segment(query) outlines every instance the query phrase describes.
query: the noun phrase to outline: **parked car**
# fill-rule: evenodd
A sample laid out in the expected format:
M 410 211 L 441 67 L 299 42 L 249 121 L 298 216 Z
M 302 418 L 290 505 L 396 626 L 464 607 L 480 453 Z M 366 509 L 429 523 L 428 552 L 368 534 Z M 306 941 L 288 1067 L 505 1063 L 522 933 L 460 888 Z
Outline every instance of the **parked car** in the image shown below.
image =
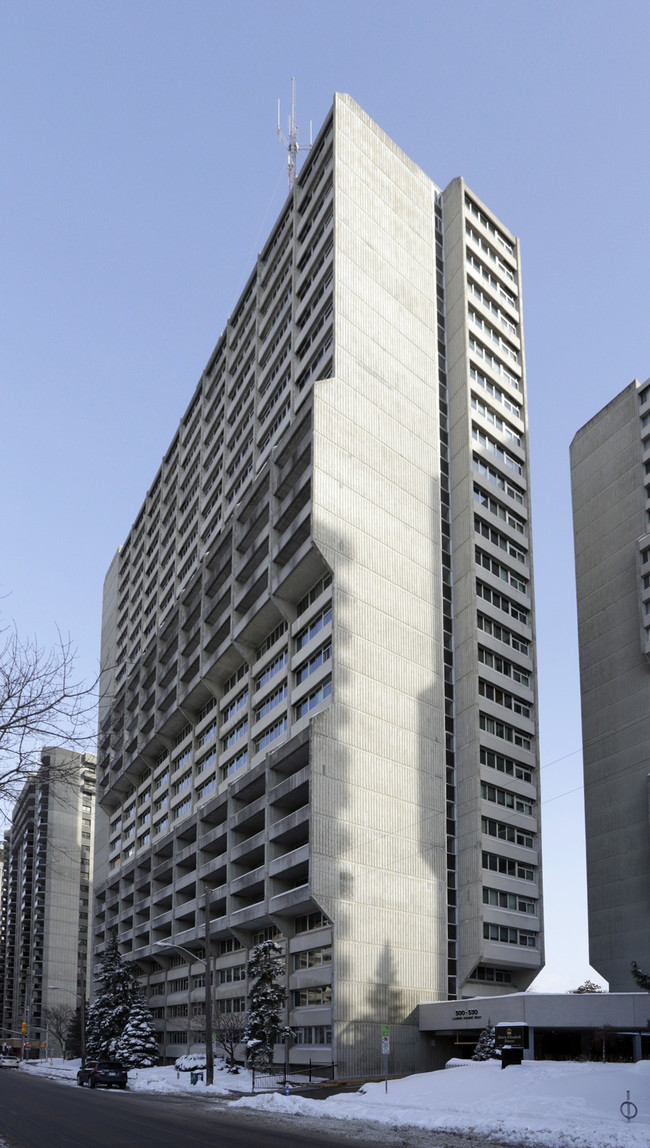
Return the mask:
M 0 1055 L 0 1067 L 16 1067 L 16 1068 L 20 1066 L 20 1058 L 14 1055 Z
M 88 1061 L 85 1068 L 79 1068 L 77 1075 L 77 1085 L 82 1086 L 87 1082 L 91 1088 L 102 1086 L 109 1088 L 115 1086 L 125 1090 L 127 1085 L 128 1075 L 122 1064 L 117 1061 L 104 1060 Z

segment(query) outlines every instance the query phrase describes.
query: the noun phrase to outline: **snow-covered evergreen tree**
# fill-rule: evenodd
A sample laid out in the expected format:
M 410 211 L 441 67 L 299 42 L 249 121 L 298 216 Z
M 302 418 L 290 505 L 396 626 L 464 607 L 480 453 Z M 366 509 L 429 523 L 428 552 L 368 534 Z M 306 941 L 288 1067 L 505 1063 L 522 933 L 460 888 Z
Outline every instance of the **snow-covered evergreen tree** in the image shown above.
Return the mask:
M 117 1043 L 116 1056 L 125 1068 L 150 1067 L 158 1063 L 159 1056 L 153 1017 L 144 999 L 141 995 L 133 1004 L 125 1027 Z
M 495 1029 L 492 1025 L 489 1017 L 488 1023 L 486 1028 L 482 1031 L 474 1052 L 471 1059 L 474 1061 L 485 1061 L 491 1059 L 501 1059 L 501 1053 L 496 1047 Z
M 88 1011 L 86 1029 L 86 1051 L 89 1058 L 114 1058 L 119 1039 L 127 1023 L 133 1004 L 141 998 L 141 990 L 135 974 L 130 966 L 124 963 L 118 949 L 117 936 L 115 932 L 107 942 L 98 977 L 101 984 L 101 990 Z
M 268 1065 L 272 1062 L 274 1044 L 283 1037 L 293 1036 L 292 1030 L 282 1023 L 281 1016 L 286 1000 L 286 990 L 280 980 L 284 975 L 284 961 L 282 949 L 275 941 L 268 940 L 254 948 L 247 966 L 248 986 L 248 1014 L 244 1038 L 249 1064 L 256 1068 Z
M 640 989 L 650 992 L 650 975 L 641 970 L 634 960 L 631 965 L 632 973 L 633 977 Z

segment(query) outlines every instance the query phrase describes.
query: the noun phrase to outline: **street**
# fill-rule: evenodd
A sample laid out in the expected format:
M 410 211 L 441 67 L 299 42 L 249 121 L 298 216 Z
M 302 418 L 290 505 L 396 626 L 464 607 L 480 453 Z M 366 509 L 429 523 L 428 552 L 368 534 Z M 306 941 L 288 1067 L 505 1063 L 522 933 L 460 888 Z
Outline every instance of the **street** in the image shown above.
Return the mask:
M 159 1148 L 168 1143 L 181 1148 L 196 1148 L 218 1144 L 220 1148 L 302 1148 L 307 1144 L 320 1148 L 331 1148 L 335 1143 L 341 1148 L 359 1144 L 358 1140 L 317 1133 L 305 1135 L 296 1121 L 296 1132 L 263 1124 L 264 1117 L 250 1116 L 234 1117 L 209 1102 L 169 1096 L 162 1099 L 118 1090 L 88 1089 L 36 1078 L 18 1070 L 0 1070 L 0 1136 L 10 1148 L 117 1148 Z

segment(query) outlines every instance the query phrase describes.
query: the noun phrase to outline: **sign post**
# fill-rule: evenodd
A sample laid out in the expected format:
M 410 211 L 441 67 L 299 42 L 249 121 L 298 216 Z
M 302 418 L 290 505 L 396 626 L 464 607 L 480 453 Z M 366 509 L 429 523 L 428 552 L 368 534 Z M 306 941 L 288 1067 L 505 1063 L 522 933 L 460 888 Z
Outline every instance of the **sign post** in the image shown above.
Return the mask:
M 382 1057 L 384 1058 L 385 1076 L 385 1092 L 388 1092 L 388 1059 L 390 1051 L 390 1026 L 385 1024 L 382 1028 Z

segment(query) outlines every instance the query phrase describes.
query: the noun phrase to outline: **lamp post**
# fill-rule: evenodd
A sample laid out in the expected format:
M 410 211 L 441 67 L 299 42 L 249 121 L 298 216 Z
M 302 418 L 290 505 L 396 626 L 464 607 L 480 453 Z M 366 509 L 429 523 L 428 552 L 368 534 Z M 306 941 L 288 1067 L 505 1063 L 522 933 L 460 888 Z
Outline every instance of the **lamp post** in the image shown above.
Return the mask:
M 190 950 L 173 942 L 159 941 L 154 943 L 154 947 L 160 949 L 170 949 L 184 954 L 188 959 L 188 975 L 191 963 L 198 962 L 204 965 L 206 971 L 205 1002 L 206 1050 L 206 1086 L 212 1085 L 214 1081 L 214 1066 L 212 1000 L 211 965 L 209 932 L 210 926 L 210 916 L 209 893 L 206 887 L 205 900 L 205 958 L 201 958 Z M 192 1018 L 188 1016 L 188 1030 Z
M 80 1001 L 80 1039 L 81 1067 L 85 1068 L 86 1049 L 85 1034 L 85 992 L 82 990 Z M 63 992 L 70 995 L 76 1000 L 78 995 L 71 990 L 61 987 L 63 986 L 48 985 L 48 990 Z

